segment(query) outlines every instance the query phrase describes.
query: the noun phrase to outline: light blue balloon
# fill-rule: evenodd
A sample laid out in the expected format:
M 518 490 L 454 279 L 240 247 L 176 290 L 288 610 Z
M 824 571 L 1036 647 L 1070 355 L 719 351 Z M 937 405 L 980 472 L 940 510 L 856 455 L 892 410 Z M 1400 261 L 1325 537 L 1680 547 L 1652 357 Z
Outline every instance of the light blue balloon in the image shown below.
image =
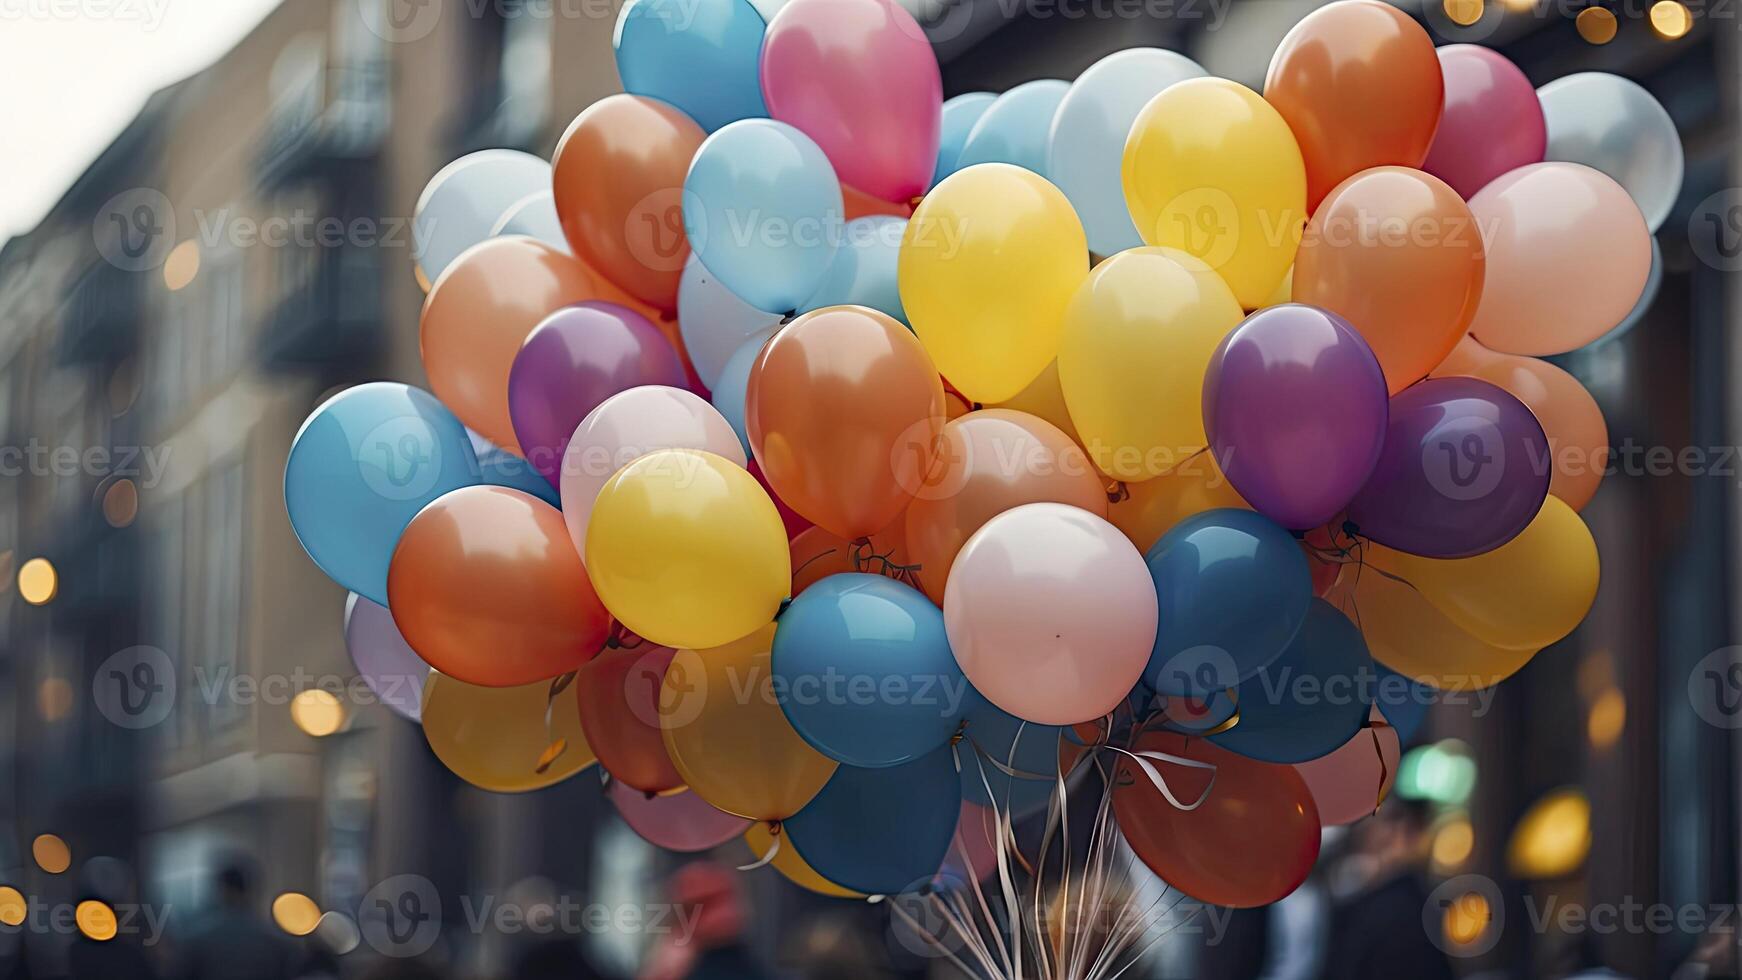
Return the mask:
M 1323 599 L 1313 598 L 1300 630 L 1279 657 L 1237 687 L 1239 719 L 1235 726 L 1210 738 L 1225 748 L 1251 759 L 1280 764 L 1297 764 L 1320 758 L 1342 747 L 1367 723 L 1372 707 L 1375 667 L 1361 632 L 1349 618 Z
M 1430 686 L 1408 678 L 1380 664 L 1375 663 L 1374 702 L 1383 717 L 1395 730 L 1402 746 L 1407 747 L 1419 731 L 1426 718 L 1429 707 L 1439 699 L 1439 694 Z
M 777 326 L 781 319 L 779 315 L 756 309 L 725 287 L 692 252 L 680 278 L 677 302 L 679 327 L 686 350 L 699 378 L 711 390 L 716 387 L 725 364 L 746 339 Z
M 792 312 L 822 284 L 841 239 L 844 208 L 841 188 L 830 162 L 814 141 L 794 127 L 773 120 L 755 119 L 733 122 L 708 137 L 698 149 L 685 181 L 683 204 L 685 229 L 695 255 L 729 290 L 754 307 L 779 313 Z
M 617 68 L 626 92 L 663 100 L 681 109 L 709 133 L 739 119 L 766 117 L 767 113 L 760 87 L 759 62 L 766 22 L 748 0 L 629 0 L 620 11 L 613 39 Z
M 785 716 L 802 738 L 826 756 L 851 767 L 886 767 L 911 762 L 946 744 L 957 731 L 971 690 L 949 647 L 941 610 L 916 589 L 879 574 L 843 573 L 825 577 L 803 590 L 779 616 L 771 652 L 771 672 Z
M 477 482 L 519 490 L 534 496 L 559 509 L 561 505 L 558 489 L 554 486 L 525 459 L 498 447 L 493 447 L 478 455 L 479 477 Z
M 835 305 L 857 305 L 881 311 L 909 326 L 899 294 L 897 270 L 902 239 L 907 226 L 906 219 L 884 215 L 873 215 L 852 220 L 845 225 L 843 239 L 827 275 L 819 289 L 801 306 L 800 313 Z
M 1047 806 L 1056 791 L 1062 728 L 1023 721 L 997 708 L 976 692 L 971 692 L 965 718 L 964 738 L 957 750 L 961 758 L 961 791 L 964 799 L 982 806 L 996 805 L 1019 815 Z
M 1054 115 L 1069 89 L 1069 84 L 1061 80 L 1044 79 L 1024 83 L 1002 94 L 989 106 L 970 132 L 954 167 L 958 171 L 977 164 L 999 162 L 1019 166 L 1046 177 L 1048 141 Z
M 306 420 L 293 441 L 285 470 L 285 499 L 291 526 L 308 555 L 334 582 L 381 605 L 387 605 L 386 580 L 393 551 L 405 527 L 425 505 L 448 492 L 478 483 L 479 466 L 464 426 L 431 394 L 403 384 L 376 381 L 348 389 L 323 402 Z
M 808 805 L 781 825 L 788 841 L 811 868 L 830 882 L 871 895 L 892 895 L 926 886 L 933 880 L 951 846 L 960 814 L 958 780 L 950 747 L 946 746 L 905 765 L 870 769 L 842 765 Z
M 767 329 L 743 342 L 721 370 L 718 382 L 711 390 L 712 404 L 730 424 L 742 444 L 747 457 L 752 456 L 746 423 L 746 398 L 750 372 L 761 349 L 775 330 Z
M 933 187 L 958 169 L 957 161 L 968 136 L 974 125 L 998 96 L 989 92 L 972 92 L 956 96 L 945 101 L 942 106 L 942 123 L 938 155 L 932 179 Z

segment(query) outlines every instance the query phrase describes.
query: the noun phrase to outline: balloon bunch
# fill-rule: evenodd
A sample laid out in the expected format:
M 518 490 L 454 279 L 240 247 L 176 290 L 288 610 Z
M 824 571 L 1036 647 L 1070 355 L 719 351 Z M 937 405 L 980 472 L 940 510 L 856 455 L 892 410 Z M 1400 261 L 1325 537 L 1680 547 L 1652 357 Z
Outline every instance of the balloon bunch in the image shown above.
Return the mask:
M 581 111 L 548 163 L 507 150 L 471 155 L 438 174 L 420 202 L 423 359 L 434 395 L 389 382 L 348 389 L 320 406 L 296 436 L 285 475 L 289 518 L 309 555 L 354 596 L 349 634 L 360 671 L 416 673 L 418 694 L 384 699 L 423 724 L 440 759 L 468 780 L 498 791 L 544 786 L 599 761 L 625 820 L 653 842 L 693 850 L 738 837 L 792 881 L 829 894 L 898 894 L 951 868 L 976 884 L 991 868 L 963 869 L 962 828 L 990 820 L 992 849 L 1013 848 L 1012 822 L 1098 772 L 1125 840 L 1162 879 L 1203 901 L 1256 906 L 1292 891 L 1315 859 L 1319 828 L 1370 813 L 1396 771 L 1399 719 L 1425 691 L 1493 685 L 1578 625 L 1595 596 L 1598 554 L 1577 512 L 1597 490 L 1608 442 L 1601 411 L 1575 378 L 1537 358 L 1598 340 L 1640 301 L 1651 262 L 1651 228 L 1680 162 L 1675 135 L 1640 126 L 1640 103 L 1551 86 L 1540 97 L 1501 55 L 1464 44 L 1439 49 L 1409 16 L 1374 0 L 1340 0 L 1309 15 L 1280 44 L 1261 95 L 1166 50 L 1123 50 L 1077 78 L 945 100 L 926 35 L 894 0 L 791 0 L 766 21 L 744 0 L 630 0 L 615 35 L 625 90 Z

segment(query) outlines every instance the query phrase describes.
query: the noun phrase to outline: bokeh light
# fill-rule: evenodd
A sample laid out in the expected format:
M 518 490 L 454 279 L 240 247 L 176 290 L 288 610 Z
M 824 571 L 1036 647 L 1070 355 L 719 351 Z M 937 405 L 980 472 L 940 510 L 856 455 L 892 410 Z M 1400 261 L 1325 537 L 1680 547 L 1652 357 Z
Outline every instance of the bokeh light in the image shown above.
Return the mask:
M 64 840 L 53 834 L 42 834 L 35 838 L 32 844 L 32 855 L 39 868 L 50 874 L 59 874 L 64 872 L 71 866 L 71 850 Z
M 122 478 L 109 485 L 103 494 L 102 507 L 105 519 L 112 527 L 123 528 L 132 524 L 137 517 L 138 509 L 138 489 L 134 481 L 128 478 Z
M 1520 820 L 1509 843 L 1507 859 L 1509 869 L 1514 876 L 1527 879 L 1550 879 L 1564 877 L 1576 871 L 1583 863 L 1590 849 L 1590 803 L 1581 790 L 1569 787 L 1549 793 L 1535 803 Z
M 40 606 L 52 601 L 58 591 L 58 575 L 52 563 L 45 558 L 38 557 L 25 562 L 19 569 L 17 579 L 20 595 L 27 603 Z
M 75 911 L 75 920 L 81 933 L 90 939 L 97 941 L 107 941 L 113 939 L 118 931 L 117 919 L 113 910 L 103 902 L 94 900 L 84 900 L 77 905 Z
M 0 886 L 0 924 L 11 927 L 16 927 L 23 924 L 28 914 L 28 902 L 19 890 L 11 886 Z
M 1615 15 L 1607 9 L 1600 7 L 1590 7 L 1580 12 L 1575 19 L 1576 28 L 1581 37 L 1589 43 L 1597 45 L 1608 44 L 1616 35 L 1619 26 Z
M 272 904 L 272 915 L 276 924 L 287 933 L 296 936 L 307 936 L 316 929 L 321 918 L 321 913 L 315 902 L 305 894 L 294 892 L 286 892 L 279 895 Z
M 1481 939 L 1491 920 L 1492 912 L 1486 897 L 1473 891 L 1464 894 L 1446 906 L 1443 922 L 1444 935 L 1454 943 L 1460 945 L 1470 945 Z
M 1443 10 L 1447 17 L 1454 23 L 1460 26 L 1471 26 L 1480 20 L 1484 12 L 1484 0 L 1442 0 Z
M 72 706 L 74 698 L 74 692 L 69 682 L 61 677 L 48 677 L 41 682 L 37 690 L 37 707 L 39 716 L 43 722 L 55 722 L 65 718 Z
M 323 737 L 334 734 L 343 727 L 345 720 L 344 707 L 337 697 L 328 691 L 316 688 L 298 693 L 293 699 L 290 706 L 293 721 L 304 733 L 316 737 Z
M 171 291 L 179 291 L 193 282 L 200 269 L 201 255 L 198 243 L 195 239 L 187 239 L 176 245 L 165 258 L 163 268 L 163 276 L 166 287 Z
M 1601 692 L 1591 704 L 1587 718 L 1587 733 L 1590 744 L 1597 749 L 1608 749 L 1618 741 L 1624 730 L 1627 712 L 1625 695 L 1617 688 L 1611 687 Z
M 360 930 L 353 919 L 341 912 L 329 911 L 321 916 L 314 932 L 315 938 L 335 954 L 343 955 L 357 948 L 361 941 Z
M 1460 816 L 1447 821 L 1436 830 L 1432 841 L 1431 854 L 1436 870 L 1446 872 L 1456 869 L 1468 859 L 1474 848 L 1474 828 L 1467 818 Z
M 1678 0 L 1659 0 L 1649 9 L 1649 20 L 1655 32 L 1661 37 L 1668 40 L 1682 39 L 1692 28 L 1692 15 L 1688 7 Z

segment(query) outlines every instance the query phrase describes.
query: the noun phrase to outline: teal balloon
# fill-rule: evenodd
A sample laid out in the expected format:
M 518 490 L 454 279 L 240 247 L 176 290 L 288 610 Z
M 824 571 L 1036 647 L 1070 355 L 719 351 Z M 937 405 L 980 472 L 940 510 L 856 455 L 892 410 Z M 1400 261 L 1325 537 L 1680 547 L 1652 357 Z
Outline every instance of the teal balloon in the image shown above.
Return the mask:
M 843 764 L 858 767 L 887 767 L 910 762 L 947 744 L 958 729 L 971 690 L 948 645 L 942 611 L 915 588 L 881 575 L 845 573 L 828 576 L 805 588 L 778 617 L 771 655 L 771 674 L 783 711 L 794 729 L 819 752 Z
M 694 253 L 725 287 L 755 308 L 781 313 L 794 311 L 823 284 L 841 238 L 844 208 L 841 186 L 825 154 L 810 137 L 790 125 L 765 118 L 732 122 L 708 137 L 697 150 L 684 184 L 683 211 L 686 232 Z
M 1046 807 L 1056 792 L 1062 728 L 1031 723 L 1007 714 L 971 690 L 965 718 L 964 739 L 956 748 L 961 760 L 961 792 L 964 799 L 982 806 L 994 805 L 1020 815 Z
M 1050 130 L 1054 115 L 1069 89 L 1069 84 L 1061 80 L 1043 79 L 1018 85 L 998 97 L 978 120 L 968 135 L 954 169 L 961 170 L 977 164 L 999 162 L 1019 166 L 1046 177 Z
M 336 584 L 386 606 L 386 578 L 393 551 L 405 527 L 425 505 L 447 492 L 478 483 L 479 466 L 469 438 L 461 422 L 431 394 L 403 384 L 376 381 L 348 389 L 323 402 L 306 420 L 292 443 L 285 471 L 285 500 L 291 526 L 307 554 Z
M 541 475 L 533 465 L 525 459 L 498 447 L 492 447 L 478 454 L 479 483 L 516 489 L 537 497 L 560 510 L 560 494 L 557 488 Z
M 1290 533 L 1255 511 L 1216 508 L 1182 520 L 1151 547 L 1145 556 L 1159 601 L 1159 630 L 1143 680 L 1159 694 L 1203 696 L 1232 686 L 1252 676 L 1283 653 L 1306 618 L 1312 591 L 1310 573 L 1304 553 Z
M 1419 732 L 1426 718 L 1428 708 L 1439 700 L 1440 694 L 1432 687 L 1410 679 L 1380 664 L 1375 663 L 1374 702 L 1382 717 L 1395 729 L 1401 744 L 1407 746 Z
M 801 306 L 800 313 L 831 306 L 855 305 L 878 310 L 909 326 L 899 294 L 897 272 L 901 244 L 907 225 L 906 219 L 883 215 L 856 218 L 845 225 L 843 238 L 827 275 L 819 289 Z
M 870 895 L 892 895 L 926 886 L 940 869 L 954 837 L 960 813 L 958 781 L 951 750 L 947 746 L 905 765 L 871 769 L 842 766 L 811 802 L 781 825 L 786 838 L 810 867 L 831 882 Z
M 1210 739 L 1235 753 L 1260 761 L 1283 764 L 1302 763 L 1328 755 L 1352 739 L 1368 721 L 1374 695 L 1375 667 L 1358 626 L 1324 599 L 1314 598 L 1295 637 L 1277 659 L 1238 685 L 1238 723 Z
M 996 99 L 998 95 L 988 92 L 970 92 L 950 98 L 943 103 L 939 150 L 932 180 L 933 187 L 958 169 L 957 162 L 969 134 L 979 119 Z
M 774 330 L 765 330 L 744 341 L 728 359 L 711 392 L 711 402 L 731 426 L 739 439 L 748 458 L 753 456 L 748 438 L 746 420 L 746 407 L 747 389 L 751 370 L 762 347 L 773 334 Z
M 678 107 L 709 133 L 740 119 L 765 117 L 767 113 L 760 88 L 759 61 L 766 23 L 749 0 L 629 0 L 620 12 L 612 41 L 618 70 L 625 92 L 658 99 Z

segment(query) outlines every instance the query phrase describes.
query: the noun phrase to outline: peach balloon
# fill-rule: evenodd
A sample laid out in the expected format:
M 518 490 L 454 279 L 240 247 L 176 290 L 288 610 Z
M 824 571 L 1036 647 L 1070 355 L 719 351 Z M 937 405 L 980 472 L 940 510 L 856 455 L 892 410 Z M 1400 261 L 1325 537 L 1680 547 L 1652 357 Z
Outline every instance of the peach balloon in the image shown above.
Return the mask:
M 1294 766 L 1309 790 L 1318 809 L 1322 826 L 1338 826 L 1353 823 L 1372 814 L 1389 793 L 1397 774 L 1400 761 L 1400 743 L 1396 729 L 1384 722 L 1375 707 L 1371 724 L 1329 755 Z
M 1206 451 L 1189 458 L 1168 473 L 1150 480 L 1122 485 L 1123 491 L 1116 491 L 1109 509 L 1109 520 L 1123 532 L 1139 550 L 1145 552 L 1176 524 L 1192 515 L 1219 508 L 1252 509 L 1217 466 L 1213 454 Z
M 1485 241 L 1488 257 L 1487 279 L 1470 331 L 1487 348 L 1508 353 L 1539 356 L 1565 352 L 1595 341 L 1622 321 L 1633 309 L 1644 290 L 1651 267 L 1651 236 L 1640 210 L 1623 187 L 1601 172 L 1575 163 L 1547 162 L 1519 168 L 1493 180 L 1469 202 Z
M 1419 380 L 1441 362 L 1464 335 L 1482 295 L 1485 270 L 1484 243 L 1470 209 L 1456 191 L 1435 176 L 1404 167 L 1386 166 L 1366 170 L 1344 181 L 1329 193 L 1310 220 L 1296 260 L 1292 290 L 1296 301 L 1338 313 L 1362 335 L 1379 360 L 1392 394 Z
M 499 447 L 520 452 L 510 417 L 507 389 L 513 362 L 528 334 L 551 313 L 564 306 L 600 298 L 604 294 L 591 272 L 573 257 L 529 237 L 513 236 L 486 240 L 461 254 L 438 278 L 425 299 L 420 319 L 420 350 L 431 390 L 463 423 Z
M 911 573 L 904 571 L 909 564 L 901 531 L 904 522 L 897 520 L 885 531 L 871 535 L 866 543 L 854 544 L 820 527 L 810 527 L 793 537 L 789 544 L 793 574 L 791 594 L 794 598 L 817 581 L 830 575 L 857 572 L 880 574 L 906 581 L 911 579 Z

